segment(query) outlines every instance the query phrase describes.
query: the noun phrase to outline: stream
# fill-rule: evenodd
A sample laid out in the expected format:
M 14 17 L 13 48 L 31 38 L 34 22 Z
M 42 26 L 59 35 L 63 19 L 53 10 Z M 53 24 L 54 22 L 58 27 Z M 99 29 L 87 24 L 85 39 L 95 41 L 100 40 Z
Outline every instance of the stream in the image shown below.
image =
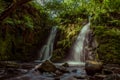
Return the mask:
M 60 74 L 56 75 L 55 73 L 49 72 L 51 73 L 47 72 L 42 73 L 37 70 L 35 70 L 35 67 L 32 66 L 37 65 L 35 66 L 41 65 L 37 63 L 31 64 L 33 63 L 27 64 L 29 63 L 24 64 L 24 67 L 26 64 L 26 68 L 27 68 L 29 64 L 29 67 L 33 67 L 34 68 L 28 69 L 13 69 L 13 72 L 12 70 L 6 73 L 6 75 L 4 72 L 4 77 L 2 78 L 1 76 L 0 80 L 85 80 L 83 79 L 78 79 L 76 78 L 81 78 L 81 77 L 86 75 L 84 68 L 84 65 L 82 64 L 74 63 L 74 65 L 71 61 L 70 63 L 72 63 L 64 70 L 69 71 L 64 73 L 63 73 L 59 75 Z M 64 63 L 54 63 L 55 66 L 60 67 L 62 67 L 60 66 Z

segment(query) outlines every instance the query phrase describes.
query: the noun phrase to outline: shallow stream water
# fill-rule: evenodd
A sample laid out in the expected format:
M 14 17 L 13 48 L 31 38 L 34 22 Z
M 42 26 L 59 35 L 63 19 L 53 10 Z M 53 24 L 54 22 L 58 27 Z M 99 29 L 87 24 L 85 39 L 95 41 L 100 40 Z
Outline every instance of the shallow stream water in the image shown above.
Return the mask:
M 51 72 L 51 73 L 46 72 L 42 73 L 41 73 L 37 70 L 33 69 L 35 68 L 32 69 L 27 73 L 20 76 L 15 77 L 8 79 L 5 80 L 86 80 L 84 79 L 78 79 L 75 77 L 84 76 L 86 75 L 84 68 L 84 64 L 82 62 L 81 64 L 77 62 L 76 63 L 74 62 L 68 62 L 69 66 L 69 67 L 65 69 L 70 72 L 66 73 L 61 74 L 63 75 L 58 76 Z M 60 65 L 64 64 L 62 63 L 53 63 L 57 66 L 55 67 L 60 67 Z M 39 63 L 38 65 L 40 65 Z

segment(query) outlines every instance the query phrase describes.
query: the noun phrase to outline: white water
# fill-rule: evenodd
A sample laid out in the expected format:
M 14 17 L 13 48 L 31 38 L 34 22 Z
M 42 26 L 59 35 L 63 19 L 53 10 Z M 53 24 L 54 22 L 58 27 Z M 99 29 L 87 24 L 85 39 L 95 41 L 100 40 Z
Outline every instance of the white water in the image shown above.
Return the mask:
M 88 23 L 84 26 L 83 27 L 80 32 L 71 50 L 72 58 L 72 60 L 67 63 L 69 63 L 75 65 L 80 64 L 84 64 L 85 58 L 84 48 L 84 44 L 86 39 L 86 36 L 90 29 L 90 22 Z
M 50 34 L 46 43 L 41 49 L 39 53 L 40 55 L 38 59 L 39 60 L 34 61 L 36 62 L 45 61 L 43 60 L 48 60 L 52 57 L 53 47 L 55 38 L 57 31 L 57 27 L 53 27 L 51 30 Z

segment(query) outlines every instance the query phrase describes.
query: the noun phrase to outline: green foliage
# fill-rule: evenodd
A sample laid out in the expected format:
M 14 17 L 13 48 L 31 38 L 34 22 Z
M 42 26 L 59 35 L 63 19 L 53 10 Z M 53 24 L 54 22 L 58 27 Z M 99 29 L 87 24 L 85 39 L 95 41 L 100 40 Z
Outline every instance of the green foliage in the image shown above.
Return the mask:
M 88 6 L 89 6 L 87 10 L 91 16 L 92 14 L 93 16 L 93 23 L 97 25 L 101 25 L 106 26 L 106 25 L 110 26 L 114 25 L 112 26 L 119 26 L 120 24 L 118 23 L 119 21 L 119 17 L 114 16 L 116 15 L 119 16 L 120 9 L 119 5 L 120 7 L 120 1 L 118 0 L 112 1 L 114 0 L 104 0 L 101 2 L 97 2 L 93 0 L 91 0 Z
M 81 31 L 81 27 L 78 23 L 76 24 L 70 24 L 64 25 L 60 25 L 59 30 L 61 31 L 56 35 L 59 35 L 58 39 L 57 37 L 56 47 L 53 52 L 53 56 L 55 57 L 52 57 L 52 60 L 59 61 L 59 60 L 64 58 L 65 56 L 69 54 L 69 51 L 72 45 L 76 39 L 78 34 L 79 34 L 80 29 Z
M 101 60 L 105 60 L 103 61 L 107 63 L 109 62 L 114 63 L 120 63 L 120 57 L 119 52 L 120 54 L 119 46 L 120 48 L 120 30 L 115 28 L 110 29 L 106 28 L 103 26 L 97 26 L 95 29 L 95 31 L 96 37 L 100 45 L 97 50 L 99 55 L 99 57 Z
M 0 0 L 0 15 L 12 2 L 12 0 Z
M 120 24 L 120 16 L 119 18 L 120 12 L 120 0 L 70 0 L 44 0 L 45 4 L 43 5 L 34 1 L 23 5 L 17 8 L 9 17 L 4 20 L 0 26 L 2 26 L 0 29 L 0 52 L 1 60 L 9 59 L 10 60 L 28 60 L 28 61 L 33 59 L 33 54 L 31 53 L 37 53 L 35 51 L 41 48 L 47 38 L 50 31 L 51 27 L 55 25 L 59 25 L 59 30 L 60 30 L 57 35 L 57 40 L 55 43 L 55 48 L 54 48 L 52 60 L 62 59 L 68 52 L 72 44 L 75 40 L 80 30 L 83 23 L 88 21 L 87 20 L 88 16 L 91 16 L 91 22 L 93 26 L 96 26 L 94 31 L 96 38 L 100 45 L 98 49 L 97 49 L 99 57 L 105 61 L 106 62 L 111 61 L 115 62 L 119 62 L 120 54 L 119 56 L 120 50 L 119 51 L 120 44 L 120 32 L 119 28 Z M 0 14 L 11 4 L 12 0 L 0 0 Z M 52 16 L 53 12 L 55 15 L 55 17 Z
M 44 44 L 46 39 L 47 39 L 50 29 L 53 24 L 53 20 L 49 19 L 48 11 L 47 13 L 41 6 L 37 6 L 39 5 L 32 2 L 27 4 L 26 4 L 16 9 L 17 10 L 12 13 L 14 14 L 12 14 L 1 23 L 4 23 L 0 25 L 1 26 L 0 31 L 1 35 L 0 36 L 0 60 L 14 60 L 29 61 L 34 59 L 35 57 L 36 59 L 37 54 L 35 54 L 37 49 L 41 49 L 39 47 Z M 36 56 L 33 56 L 33 52 L 34 54 Z M 7 4 L 5 3 L 0 3 L 3 4 Z M 2 9 L 1 7 L 0 9 Z M 44 32 L 44 36 L 43 34 Z
M 24 22 L 27 22 L 25 23 L 27 27 L 33 28 L 33 22 L 32 18 L 28 15 L 24 15 Z

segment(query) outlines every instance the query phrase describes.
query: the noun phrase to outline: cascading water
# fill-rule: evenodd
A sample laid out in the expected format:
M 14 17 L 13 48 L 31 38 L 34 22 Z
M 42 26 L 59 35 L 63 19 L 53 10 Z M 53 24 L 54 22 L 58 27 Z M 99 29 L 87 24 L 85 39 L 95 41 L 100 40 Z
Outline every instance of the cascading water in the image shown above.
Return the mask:
M 72 53 L 74 54 L 73 61 L 81 62 L 85 61 L 85 55 L 83 51 L 84 49 L 84 42 L 86 38 L 86 36 L 90 29 L 90 23 L 87 23 L 81 30 L 74 45 L 73 48 Z
M 85 48 L 88 44 L 88 40 L 87 34 L 89 33 L 90 29 L 90 22 L 88 23 L 84 26 L 83 27 L 80 32 L 74 44 L 73 45 L 73 46 L 70 52 L 71 52 L 72 55 L 71 60 L 72 61 L 68 61 L 69 64 L 74 65 L 84 64 L 85 59 L 85 55 L 84 51 L 85 53 Z M 85 44 L 86 42 L 87 44 Z
M 39 56 L 38 60 L 37 60 L 34 62 L 41 61 L 48 60 L 52 57 L 53 47 L 55 38 L 57 31 L 57 27 L 55 26 L 56 27 L 52 27 L 51 31 L 46 44 L 42 47 L 39 54 L 40 54 L 40 58 Z

